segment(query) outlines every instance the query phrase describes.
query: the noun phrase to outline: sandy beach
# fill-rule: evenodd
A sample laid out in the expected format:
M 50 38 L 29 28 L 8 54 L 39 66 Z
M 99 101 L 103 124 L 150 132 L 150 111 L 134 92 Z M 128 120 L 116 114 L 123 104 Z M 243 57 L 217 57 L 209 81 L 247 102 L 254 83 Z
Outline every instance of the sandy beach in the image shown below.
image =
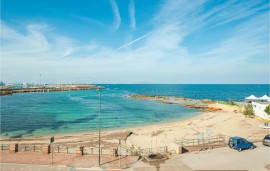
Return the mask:
M 135 146 L 135 148 L 152 148 L 164 146 L 168 146 L 176 140 L 192 138 L 198 138 L 198 134 L 204 133 L 205 137 L 207 136 L 206 129 L 210 129 L 212 133 L 211 136 L 224 135 L 227 137 L 232 136 L 241 136 L 251 140 L 254 139 L 262 139 L 269 131 L 258 126 L 264 121 L 262 121 L 256 118 L 247 118 L 239 111 L 235 110 L 236 106 L 233 106 L 215 103 L 210 103 L 209 107 L 217 107 L 223 109 L 220 111 L 202 112 L 197 116 L 172 122 L 162 123 L 144 126 L 102 131 L 101 134 L 102 146 L 117 146 L 119 139 L 123 139 L 122 144 L 128 147 Z M 63 134 L 55 135 L 55 145 L 72 146 L 97 146 L 98 132 L 84 132 L 68 134 Z M 38 145 L 49 144 L 49 140 L 50 136 L 42 136 L 38 137 L 12 138 L 1 138 L 1 144 L 10 144 L 16 142 L 22 144 L 34 144 Z

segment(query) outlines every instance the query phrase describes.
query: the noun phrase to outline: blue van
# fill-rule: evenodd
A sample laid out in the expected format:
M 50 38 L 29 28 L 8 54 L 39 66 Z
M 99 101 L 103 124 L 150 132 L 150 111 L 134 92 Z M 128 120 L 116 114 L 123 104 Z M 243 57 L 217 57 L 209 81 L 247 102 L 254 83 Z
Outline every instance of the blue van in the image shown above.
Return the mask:
M 231 137 L 228 142 L 228 146 L 231 148 L 238 150 L 240 152 L 244 149 L 253 149 L 255 147 L 253 143 L 248 141 L 245 139 L 241 137 Z

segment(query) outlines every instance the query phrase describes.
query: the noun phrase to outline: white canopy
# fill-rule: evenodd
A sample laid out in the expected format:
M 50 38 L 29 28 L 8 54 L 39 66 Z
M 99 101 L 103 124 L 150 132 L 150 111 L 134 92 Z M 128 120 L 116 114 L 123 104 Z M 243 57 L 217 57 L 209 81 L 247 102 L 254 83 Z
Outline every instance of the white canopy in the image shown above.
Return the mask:
M 258 100 L 258 98 L 256 96 L 252 95 L 251 96 L 244 98 L 247 100 Z
M 270 101 L 270 97 L 269 97 L 266 95 L 263 96 L 258 99 L 263 100 Z

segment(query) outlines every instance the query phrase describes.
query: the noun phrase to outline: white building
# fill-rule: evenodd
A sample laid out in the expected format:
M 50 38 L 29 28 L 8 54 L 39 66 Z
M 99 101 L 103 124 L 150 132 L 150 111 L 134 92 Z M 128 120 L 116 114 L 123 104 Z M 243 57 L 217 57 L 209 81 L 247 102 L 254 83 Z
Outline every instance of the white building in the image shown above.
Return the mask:
M 266 107 L 270 105 L 270 102 L 252 102 L 252 104 L 253 110 L 255 115 L 258 116 L 263 119 L 270 121 L 270 115 L 269 115 L 264 111 Z

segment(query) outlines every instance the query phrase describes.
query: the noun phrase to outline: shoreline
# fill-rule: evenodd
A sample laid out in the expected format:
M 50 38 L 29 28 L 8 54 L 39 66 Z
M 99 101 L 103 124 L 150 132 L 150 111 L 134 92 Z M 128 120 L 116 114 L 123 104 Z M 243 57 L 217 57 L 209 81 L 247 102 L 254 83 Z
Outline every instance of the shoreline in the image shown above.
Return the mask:
M 159 122 L 147 123 L 140 125 L 133 125 L 125 127 L 108 128 L 102 129 L 101 128 L 101 132 L 107 132 L 105 133 L 112 132 L 121 131 L 125 130 L 141 128 L 148 127 L 157 126 L 161 126 L 174 123 L 176 122 L 180 122 L 197 117 L 204 114 L 204 113 L 200 111 L 193 112 L 198 114 L 191 116 L 186 116 L 183 118 L 178 118 L 178 119 L 173 121 L 171 120 L 163 121 Z M 57 136 L 68 136 L 80 134 L 91 133 L 98 133 L 98 130 L 85 130 L 81 131 L 77 131 L 79 132 L 72 131 L 68 133 L 69 132 L 62 132 L 51 134 L 32 135 L 22 136 L 24 137 L 15 138 L 0 135 L 0 140 L 3 139 L 10 139 L 17 140 L 21 139 L 46 137 Z
M 137 148 L 148 148 L 166 146 L 170 146 L 175 140 L 186 139 L 196 139 L 203 134 L 206 136 L 219 136 L 221 135 L 226 137 L 233 136 L 240 136 L 249 139 L 251 138 L 262 139 L 269 131 L 258 126 L 264 122 L 255 118 L 248 118 L 243 115 L 241 111 L 243 107 L 235 105 L 223 104 L 208 100 L 184 99 L 179 97 L 159 96 L 152 96 L 142 100 L 155 100 L 162 103 L 185 106 L 188 105 L 195 105 L 196 110 L 197 109 L 196 105 L 200 106 L 203 105 L 203 109 L 207 108 L 207 110 L 198 111 L 197 115 L 171 121 L 166 121 L 159 123 L 151 123 L 143 125 L 137 125 L 113 129 L 109 128 L 101 131 L 101 140 L 103 146 L 117 146 L 120 138 L 124 141 L 122 145 L 129 147 L 133 146 Z M 59 133 L 54 134 L 55 138 L 55 144 L 61 146 L 89 146 L 96 147 L 98 143 L 98 130 L 91 131 L 84 131 L 68 133 Z M 13 143 L 43 145 L 49 144 L 50 135 L 41 135 L 39 136 L 33 136 L 18 138 L 8 138 L 0 137 L 1 144 L 9 144 Z M 221 110 L 211 110 L 217 108 Z
M 183 139 L 198 138 L 198 135 L 202 133 L 206 134 L 206 129 L 211 129 L 213 136 L 221 135 L 228 136 L 241 136 L 247 138 L 263 138 L 268 132 L 268 130 L 259 128 L 260 120 L 253 118 L 245 118 L 242 113 L 238 113 L 223 111 L 219 111 L 217 112 L 203 112 L 198 115 L 183 120 L 179 120 L 163 123 L 132 127 L 101 131 L 101 138 L 103 146 L 117 146 L 119 138 L 120 139 L 124 140 L 123 145 L 131 147 L 133 144 L 135 147 L 146 148 L 162 146 L 168 146 L 177 139 Z M 55 144 L 62 146 L 97 146 L 98 141 L 98 131 L 86 131 L 84 132 L 55 134 Z M 45 136 L 25 137 L 23 138 L 13 139 L 7 138 L 7 139 L 0 137 L 1 144 L 9 144 L 13 143 L 42 145 L 49 144 L 49 140 L 51 136 Z

